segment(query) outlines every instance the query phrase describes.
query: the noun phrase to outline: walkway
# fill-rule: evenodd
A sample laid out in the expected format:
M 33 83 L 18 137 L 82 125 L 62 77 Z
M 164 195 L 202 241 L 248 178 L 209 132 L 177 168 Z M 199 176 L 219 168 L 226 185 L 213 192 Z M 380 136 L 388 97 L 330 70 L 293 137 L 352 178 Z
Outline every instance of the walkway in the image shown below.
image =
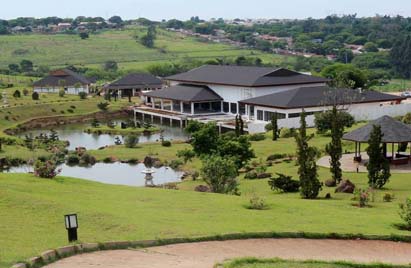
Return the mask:
M 353 161 L 354 157 L 354 154 L 344 154 L 341 159 L 341 169 L 346 172 L 356 172 L 358 165 L 359 172 L 363 173 L 364 172 L 368 172 L 366 167 L 364 163 L 368 162 L 368 157 L 367 153 L 363 152 L 364 153 L 361 153 L 363 160 L 362 158 L 362 163 L 358 164 Z M 411 164 L 407 164 L 409 165 L 391 165 L 390 168 L 390 172 L 393 173 L 411 173 Z M 329 162 L 330 158 L 329 156 L 325 156 L 316 161 L 319 166 L 328 168 L 330 167 L 330 163 Z
M 272 258 L 277 257 L 285 259 L 314 260 L 334 261 L 341 260 L 363 263 L 378 262 L 396 264 L 411 264 L 411 243 L 403 243 L 384 241 L 346 240 L 334 240 L 330 239 L 322 240 L 298 239 L 251 239 L 247 240 L 221 241 L 180 244 L 141 249 L 106 251 L 102 251 L 74 256 L 59 261 L 45 267 L 52 268 L 92 268 L 96 267 L 137 268 L 212 268 L 214 264 L 229 259 L 244 257 Z

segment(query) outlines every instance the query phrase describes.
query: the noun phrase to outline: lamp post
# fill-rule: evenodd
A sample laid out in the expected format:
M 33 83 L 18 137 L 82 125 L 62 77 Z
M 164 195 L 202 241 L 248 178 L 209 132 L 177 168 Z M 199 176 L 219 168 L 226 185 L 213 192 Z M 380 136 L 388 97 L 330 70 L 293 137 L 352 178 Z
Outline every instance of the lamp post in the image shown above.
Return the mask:
M 152 174 L 156 172 L 153 169 L 149 168 L 146 169 L 141 172 L 144 174 L 145 174 L 145 186 L 151 187 L 154 186 L 153 178 Z
M 69 215 L 65 215 L 65 226 L 68 232 L 68 238 L 69 242 L 73 242 L 78 240 L 77 232 L 78 226 L 77 214 L 67 214 Z

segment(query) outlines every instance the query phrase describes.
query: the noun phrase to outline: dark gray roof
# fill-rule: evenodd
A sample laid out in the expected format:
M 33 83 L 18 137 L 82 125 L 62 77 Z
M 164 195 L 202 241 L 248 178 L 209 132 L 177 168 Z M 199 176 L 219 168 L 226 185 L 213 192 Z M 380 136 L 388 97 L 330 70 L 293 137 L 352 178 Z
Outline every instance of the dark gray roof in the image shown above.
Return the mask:
M 59 69 L 61 70 L 57 70 L 50 72 L 50 74 L 42 79 L 37 81 L 33 83 L 33 86 L 38 87 L 46 87 L 48 86 L 53 87 L 57 87 L 61 86 L 60 81 L 64 81 L 64 86 L 73 86 L 78 83 L 85 85 L 91 84 L 91 82 L 85 77 L 68 69 Z
M 160 90 L 148 92 L 143 94 L 146 96 L 157 98 L 172 100 L 192 102 L 209 101 L 220 101 L 223 99 L 219 95 L 209 88 L 205 86 L 185 85 L 177 85 L 171 87 Z
M 348 89 L 332 89 L 327 86 L 320 86 L 318 87 L 302 87 L 285 91 L 262 96 L 241 101 L 241 102 L 246 104 L 285 109 L 314 107 L 334 104 L 355 103 L 360 103 L 403 100 L 405 98 L 394 95 L 387 94 L 375 91 L 362 91 L 361 94 L 358 90 Z
M 142 73 L 131 73 L 120 79 L 108 85 L 109 90 L 110 89 L 120 89 L 141 88 L 161 88 L 162 86 L 162 81 L 158 78 L 150 74 Z
M 190 83 L 213 84 L 228 85 L 254 87 L 274 86 L 316 83 L 323 83 L 328 81 L 328 79 L 303 74 L 282 68 L 254 67 L 239 66 L 219 65 L 206 65 L 187 72 L 167 77 L 167 80 Z
M 343 138 L 345 140 L 361 142 L 368 142 L 371 133 L 373 129 L 373 125 L 381 126 L 381 130 L 383 134 L 382 142 L 387 143 L 392 143 L 411 142 L 411 127 L 403 123 L 388 116 L 384 116 L 370 123 L 351 132 L 344 135 Z

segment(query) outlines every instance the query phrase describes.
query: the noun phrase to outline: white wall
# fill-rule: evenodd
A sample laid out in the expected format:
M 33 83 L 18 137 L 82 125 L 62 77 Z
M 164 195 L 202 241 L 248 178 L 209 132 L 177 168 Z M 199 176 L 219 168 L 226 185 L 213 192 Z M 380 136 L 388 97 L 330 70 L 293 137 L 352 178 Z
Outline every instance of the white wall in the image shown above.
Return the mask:
M 88 95 L 89 91 L 89 86 L 88 85 L 78 88 L 71 87 L 67 88 L 66 93 L 67 94 L 71 94 L 75 95 L 79 93 L 80 92 L 86 92 Z M 52 88 L 54 87 L 42 88 L 38 87 L 34 87 L 33 91 L 40 93 L 57 93 L 59 92 L 61 88 L 60 87 Z

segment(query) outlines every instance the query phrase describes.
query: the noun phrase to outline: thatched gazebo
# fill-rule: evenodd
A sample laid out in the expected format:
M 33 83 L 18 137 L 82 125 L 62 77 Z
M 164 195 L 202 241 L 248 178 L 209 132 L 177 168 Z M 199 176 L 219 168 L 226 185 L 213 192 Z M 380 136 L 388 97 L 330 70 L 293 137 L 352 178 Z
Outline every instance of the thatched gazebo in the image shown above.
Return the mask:
M 406 152 L 408 145 L 411 141 L 411 127 L 389 116 L 384 116 L 377 119 L 364 126 L 344 135 L 342 139 L 355 142 L 355 152 L 354 161 L 361 162 L 361 143 L 368 143 L 374 125 L 380 126 L 383 135 L 382 140 L 384 147 L 384 154 L 386 158 L 390 160 L 391 163 L 397 165 L 408 164 L 411 153 Z M 392 151 L 391 155 L 388 155 L 387 148 L 387 144 L 391 144 Z M 398 148 L 403 150 L 395 152 L 395 144 L 399 144 Z

